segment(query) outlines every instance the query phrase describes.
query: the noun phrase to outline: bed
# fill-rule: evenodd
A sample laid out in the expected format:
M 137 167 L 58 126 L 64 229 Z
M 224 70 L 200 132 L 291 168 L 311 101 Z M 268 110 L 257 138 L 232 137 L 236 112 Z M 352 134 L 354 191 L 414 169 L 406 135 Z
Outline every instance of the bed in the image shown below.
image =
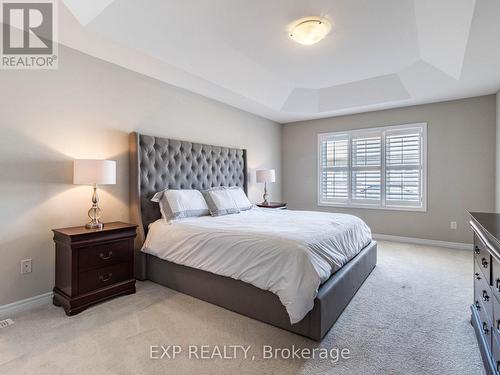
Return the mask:
M 211 241 L 218 240 L 224 246 L 224 236 L 212 234 L 225 228 L 236 230 L 240 236 L 259 235 L 265 245 L 274 241 L 282 246 L 288 242 L 291 247 L 299 234 L 301 242 L 307 237 L 306 219 L 307 215 L 313 215 L 310 220 L 326 220 L 328 214 L 291 212 L 281 215 L 275 210 L 253 209 L 248 212 L 218 219 L 209 217 L 186 220 L 181 224 L 167 228 L 160 218 L 159 207 L 150 199 L 156 192 L 167 188 L 178 189 L 196 189 L 201 190 L 221 186 L 239 186 L 247 192 L 246 150 L 193 143 L 132 133 L 130 139 L 131 183 L 131 217 L 139 227 L 135 247 L 135 277 L 140 280 L 147 279 L 178 291 L 242 314 L 318 341 L 327 333 L 377 263 L 377 245 L 373 240 L 363 237 L 363 247 L 358 237 L 356 252 L 348 256 L 349 246 L 335 259 L 330 262 L 332 275 L 327 271 L 317 280 L 312 280 L 311 284 L 317 283 L 314 295 L 305 302 L 294 307 L 285 303 L 282 294 L 254 286 L 259 284 L 244 278 L 236 278 L 230 273 L 216 272 L 197 263 L 181 262 L 174 250 L 176 243 L 171 240 L 173 229 L 185 233 L 187 229 L 197 235 L 211 236 Z M 297 227 L 289 231 L 290 238 L 283 239 L 283 233 L 266 232 L 260 223 L 267 221 L 286 222 L 287 218 L 291 229 L 295 220 Z M 338 215 L 335 220 L 341 221 L 356 220 L 351 215 Z M 298 287 L 307 283 L 297 282 Z M 154 232 L 149 237 L 148 230 Z M 160 246 L 164 240 L 166 246 Z M 254 225 L 247 225 L 253 221 Z

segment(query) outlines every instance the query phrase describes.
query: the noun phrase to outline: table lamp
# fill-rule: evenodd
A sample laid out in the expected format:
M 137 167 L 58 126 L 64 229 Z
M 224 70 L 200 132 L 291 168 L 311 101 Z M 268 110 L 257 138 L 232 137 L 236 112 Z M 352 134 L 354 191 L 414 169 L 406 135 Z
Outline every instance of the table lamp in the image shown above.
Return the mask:
M 97 186 L 107 184 L 116 184 L 116 162 L 109 160 L 80 159 L 74 160 L 73 181 L 74 184 L 93 185 L 92 206 L 88 212 L 88 216 L 92 220 L 84 226 L 88 229 L 94 229 L 101 230 L 104 226 L 100 219 L 102 212 L 98 205 L 99 201 L 99 197 L 97 191 Z
M 259 183 L 264 183 L 264 193 L 263 198 L 264 200 L 262 204 L 267 205 L 269 204 L 269 195 L 267 192 L 267 183 L 275 182 L 275 170 L 273 169 L 267 169 L 263 170 L 257 170 L 256 173 L 256 182 Z

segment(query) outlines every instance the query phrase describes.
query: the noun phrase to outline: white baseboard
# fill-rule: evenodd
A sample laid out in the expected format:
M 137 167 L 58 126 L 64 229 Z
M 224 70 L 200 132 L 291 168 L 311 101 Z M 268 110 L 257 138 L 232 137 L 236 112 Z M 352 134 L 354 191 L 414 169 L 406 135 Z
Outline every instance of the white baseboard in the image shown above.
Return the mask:
M 371 236 L 376 240 L 382 240 L 415 244 L 433 246 L 441 247 L 458 249 L 463 250 L 472 250 L 472 244 L 451 242 L 436 240 L 425 239 L 408 237 L 397 236 L 382 234 L 375 234 L 375 233 Z
M 0 307 L 0 317 L 12 317 L 14 314 L 41 306 L 48 305 L 52 300 L 53 292 L 49 292 L 43 294 L 22 300 L 1 306 Z

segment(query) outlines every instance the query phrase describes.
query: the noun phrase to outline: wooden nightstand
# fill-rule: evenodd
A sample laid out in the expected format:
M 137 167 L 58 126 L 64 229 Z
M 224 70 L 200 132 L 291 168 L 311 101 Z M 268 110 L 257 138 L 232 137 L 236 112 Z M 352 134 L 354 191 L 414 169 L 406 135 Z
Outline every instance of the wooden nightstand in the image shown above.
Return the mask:
M 136 225 L 119 222 L 105 223 L 103 230 L 88 230 L 84 226 L 59 229 L 53 229 L 56 252 L 55 261 L 55 282 L 53 302 L 55 306 L 63 306 L 67 315 L 74 315 L 84 310 L 91 305 L 116 296 L 135 293 L 134 264 L 134 241 L 136 234 Z
M 282 209 L 286 209 L 287 207 L 287 203 L 285 202 L 270 202 L 267 204 L 262 204 L 264 203 L 255 204 L 259 207 L 263 208 Z

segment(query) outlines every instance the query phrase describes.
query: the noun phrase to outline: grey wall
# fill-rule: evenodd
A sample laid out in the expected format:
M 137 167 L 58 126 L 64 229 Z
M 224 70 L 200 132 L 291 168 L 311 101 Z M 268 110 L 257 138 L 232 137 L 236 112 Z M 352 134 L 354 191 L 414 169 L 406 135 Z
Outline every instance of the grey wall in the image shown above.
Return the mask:
M 281 125 L 126 70 L 66 48 L 60 47 L 59 69 L 54 71 L 0 71 L 0 305 L 51 291 L 54 277 L 54 252 L 50 228 L 80 225 L 87 221 L 86 212 L 90 205 L 91 187 L 72 185 L 72 159 L 77 158 L 104 158 L 117 160 L 117 185 L 103 187 L 101 198 L 104 221 L 129 220 L 128 199 L 128 132 L 135 131 L 161 136 L 219 145 L 247 148 L 249 169 L 266 167 L 278 169 L 277 183 L 271 185 L 271 197 L 276 200 L 281 199 Z M 20 276 L 20 259 L 33 258 L 33 273 Z M 250 200 L 260 201 L 262 187 L 251 182 L 249 188 Z
M 466 210 L 493 211 L 495 203 L 495 95 L 481 97 L 339 117 L 287 124 L 283 126 L 283 194 L 290 207 L 297 209 L 324 210 L 354 214 L 364 219 L 371 226 L 373 233 L 467 243 L 472 242 L 467 222 L 468 218 Z M 345 209 L 317 206 L 317 134 L 324 132 L 411 123 L 414 122 L 428 122 L 428 153 L 427 212 L 414 212 L 368 209 Z M 458 225 L 456 230 L 450 230 L 450 221 L 456 221 Z
M 496 95 L 496 184 L 496 188 L 495 211 L 500 213 L 500 90 Z

